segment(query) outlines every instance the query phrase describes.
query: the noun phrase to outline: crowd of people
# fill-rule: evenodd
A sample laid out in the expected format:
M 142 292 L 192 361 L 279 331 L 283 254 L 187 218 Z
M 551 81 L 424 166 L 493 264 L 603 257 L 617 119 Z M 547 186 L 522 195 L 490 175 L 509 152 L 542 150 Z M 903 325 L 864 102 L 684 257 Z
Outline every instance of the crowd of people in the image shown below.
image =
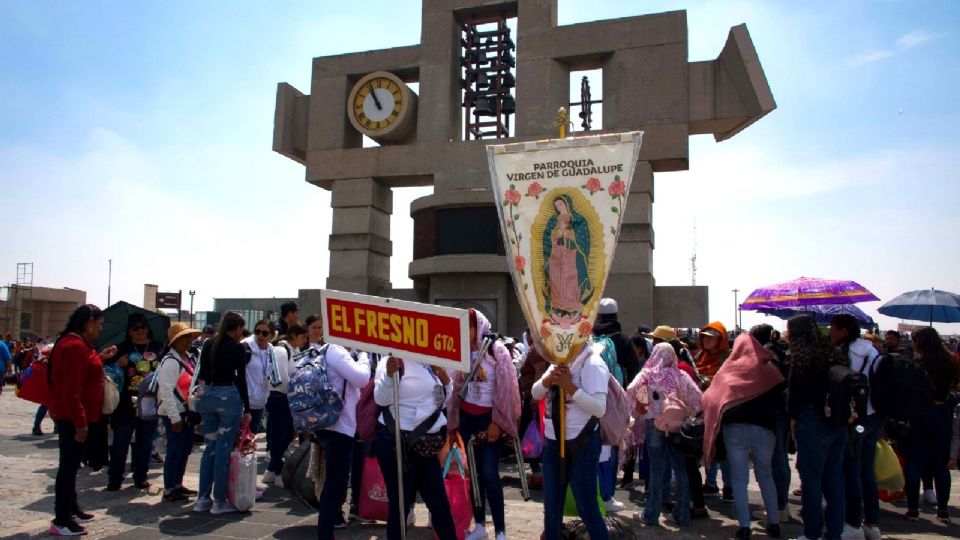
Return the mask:
M 603 298 L 591 339 L 568 365 L 555 365 L 536 348 L 528 332 L 516 340 L 492 334 L 490 322 L 478 311 L 470 310 L 471 372 L 452 372 L 408 359 L 385 357 L 324 343 L 322 317 L 312 314 L 301 323 L 296 304 L 283 304 L 279 321 L 257 320 L 251 333 L 242 315 L 228 311 L 216 329 L 197 330 L 176 322 L 160 342 L 141 315 L 131 315 L 123 343 L 97 352 L 93 345 L 102 325 L 103 314 L 95 305 L 77 307 L 61 335 L 41 354 L 48 362 L 49 410 L 59 438 L 60 458 L 51 535 L 85 535 L 83 522 L 93 517 L 80 508 L 75 480 L 80 467 L 107 468 L 106 490 L 119 490 L 127 474 L 128 453 L 134 486 L 146 490 L 157 432 L 164 433 L 163 500 L 191 504 L 194 512 L 228 513 L 239 511 L 227 497 L 229 460 L 241 429 L 266 433 L 268 461 L 262 484 L 282 487 L 285 453 L 298 436 L 289 395 L 305 354 L 316 358 L 343 405 L 338 417 L 323 428 L 303 433 L 324 449 L 325 473 L 318 499 L 317 536 L 322 540 L 360 516 L 357 507 L 363 458 L 376 456 L 391 503 L 403 495 L 404 507 L 390 503 L 386 536 L 398 540 L 418 494 L 430 510 L 432 528 L 440 539 L 507 539 L 500 463 L 509 445 L 531 429 L 543 439 L 542 452 L 525 456 L 531 464 L 530 485 L 543 490 L 543 538 L 560 539 L 566 498 L 571 497 L 591 539 L 610 538 L 603 514 L 627 510 L 614 496 L 615 488 L 643 488 L 646 500 L 632 515 L 642 526 L 661 527 L 664 508 L 670 511 L 665 521 L 678 528 L 708 516 L 705 497 L 718 496 L 734 505 L 738 540 L 752 536 L 748 489 L 751 463 L 764 507 L 759 517 L 768 536 L 777 538 L 790 514 L 791 454 L 795 452 L 804 540 L 880 539 L 879 495 L 874 462 L 880 440 L 888 441 L 904 460 L 906 519 L 917 520 L 921 501 L 934 504 L 937 518 L 949 523 L 950 472 L 960 454 L 960 363 L 932 326 L 913 331 L 910 350 L 902 347 L 897 331 L 862 335 L 857 319 L 839 314 L 824 329 L 808 314 L 790 318 L 784 335 L 764 324 L 732 337 L 721 322 L 713 322 L 682 338 L 670 326 L 641 327 L 629 337 L 619 322 L 617 301 Z M 474 519 L 468 530 L 457 531 L 437 454 L 459 440 L 476 447 Z M 197 441 L 204 445 L 196 491 L 183 484 L 188 459 Z M 111 380 L 118 387 L 119 403 L 109 414 L 103 414 Z M 358 436 L 359 426 L 372 410 L 377 425 L 371 437 Z M 397 468 L 404 468 L 404 485 L 398 485 Z M 347 517 L 342 512 L 351 490 Z M 402 462 L 395 451 L 400 437 Z

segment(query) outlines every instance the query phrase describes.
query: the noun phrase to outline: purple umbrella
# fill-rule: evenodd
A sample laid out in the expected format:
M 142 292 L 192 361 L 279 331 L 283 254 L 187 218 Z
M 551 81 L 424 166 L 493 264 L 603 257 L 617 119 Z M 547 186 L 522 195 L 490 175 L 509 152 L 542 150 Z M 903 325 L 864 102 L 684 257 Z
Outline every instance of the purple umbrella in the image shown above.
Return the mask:
M 796 308 L 758 308 L 756 311 L 763 314 L 777 317 L 786 320 L 796 315 L 805 313 L 813 315 L 818 324 L 828 324 L 834 316 L 842 314 L 852 315 L 860 322 L 860 326 L 866 328 L 871 327 L 874 323 L 872 318 L 856 306 L 851 304 L 834 304 L 830 305 L 818 305 Z
M 739 307 L 744 310 L 755 310 L 763 308 L 793 308 L 816 305 L 835 304 L 851 304 L 860 302 L 880 300 L 876 296 L 860 284 L 850 280 L 831 280 L 815 278 L 801 278 L 790 281 L 761 288 L 752 292 Z

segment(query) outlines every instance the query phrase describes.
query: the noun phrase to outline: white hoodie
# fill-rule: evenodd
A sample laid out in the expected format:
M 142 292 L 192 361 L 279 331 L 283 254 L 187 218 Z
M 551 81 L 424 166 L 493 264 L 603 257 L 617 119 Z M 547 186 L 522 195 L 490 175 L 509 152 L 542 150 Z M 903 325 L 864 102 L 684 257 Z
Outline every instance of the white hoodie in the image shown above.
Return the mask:
M 863 339 L 858 339 L 849 345 L 848 354 L 850 365 L 850 369 L 856 372 L 861 372 L 869 379 L 871 372 L 876 369 L 875 362 L 879 355 L 877 351 L 870 342 Z M 868 401 L 867 410 L 867 414 L 872 415 L 876 413 L 871 400 Z

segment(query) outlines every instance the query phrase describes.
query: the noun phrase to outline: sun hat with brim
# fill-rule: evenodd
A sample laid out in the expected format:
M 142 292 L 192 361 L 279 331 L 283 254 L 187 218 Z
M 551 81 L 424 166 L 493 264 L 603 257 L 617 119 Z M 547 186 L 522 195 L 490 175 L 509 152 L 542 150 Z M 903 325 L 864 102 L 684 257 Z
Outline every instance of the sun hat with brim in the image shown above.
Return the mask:
M 677 332 L 671 327 L 662 325 L 656 327 L 652 332 L 644 334 L 645 337 L 651 338 L 655 338 L 660 339 L 664 341 L 669 341 L 673 339 L 677 338 Z
M 192 335 L 197 336 L 201 335 L 201 331 L 190 327 L 188 324 L 181 322 L 170 324 L 168 331 L 168 344 L 172 344 L 179 339 L 185 336 Z

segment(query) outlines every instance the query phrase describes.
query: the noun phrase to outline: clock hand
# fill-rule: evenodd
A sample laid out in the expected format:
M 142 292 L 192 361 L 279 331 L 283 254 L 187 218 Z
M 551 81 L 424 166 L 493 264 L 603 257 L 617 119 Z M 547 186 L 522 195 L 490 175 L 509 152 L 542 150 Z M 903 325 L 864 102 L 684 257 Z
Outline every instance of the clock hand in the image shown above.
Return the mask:
M 382 110 L 382 106 L 377 97 L 374 89 L 371 82 L 370 84 L 369 82 L 370 94 L 374 100 L 376 107 L 378 110 Z

